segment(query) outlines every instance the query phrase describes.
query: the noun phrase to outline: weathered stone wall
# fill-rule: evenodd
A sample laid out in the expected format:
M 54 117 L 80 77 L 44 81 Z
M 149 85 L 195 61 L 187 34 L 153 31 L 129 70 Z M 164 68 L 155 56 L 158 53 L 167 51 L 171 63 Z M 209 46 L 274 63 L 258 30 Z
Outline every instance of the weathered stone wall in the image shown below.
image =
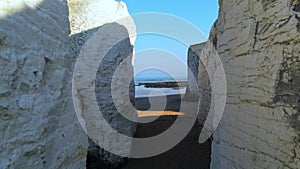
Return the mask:
M 228 90 L 228 94 L 226 106 L 223 118 L 214 136 L 212 148 L 212 157 L 211 168 L 216 169 L 247 168 L 251 169 L 270 168 L 299 168 L 300 164 L 300 97 L 299 93 L 300 89 L 300 19 L 300 4 L 299 0 L 258 1 L 248 0 L 220 0 L 220 6 L 219 17 L 212 31 L 211 38 L 215 44 L 222 60 L 226 75 Z
M 69 42 L 69 31 L 68 8 L 66 0 L 55 0 L 37 1 L 5 1 L 0 1 L 0 117 L 0 168 L 59 168 L 66 169 L 85 168 L 85 163 L 87 148 L 87 137 L 81 128 L 74 112 L 71 95 L 71 58 Z
M 198 83 L 197 85 L 198 79 L 198 70 L 200 62 L 200 58 L 202 50 L 204 47 L 205 43 L 200 43 L 202 44 L 198 44 L 190 46 L 188 50 L 188 57 L 187 62 L 189 71 L 188 72 L 188 83 L 186 91 L 186 96 L 187 98 L 191 98 L 198 97 L 197 92 L 198 94 Z M 196 83 L 193 80 L 191 79 L 195 79 Z
M 1 11 L 0 16 L 0 75 L 0 125 L 2 133 L 0 139 L 1 150 L 0 168 L 85 168 L 88 143 L 88 139 L 77 120 L 73 105 L 71 91 L 72 72 L 75 60 L 85 42 L 104 24 L 112 22 L 121 17 L 129 16 L 125 4 L 107 0 L 100 1 L 92 0 L 88 1 L 70 0 L 68 5 L 66 0 L 54 0 L 49 1 L 35 0 L 37 1 L 1 2 L 0 7 Z M 106 83 L 111 83 L 109 79 L 115 70 L 112 65 L 117 66 L 126 57 L 132 55 L 132 47 L 135 37 L 134 33 L 135 28 L 130 28 L 121 21 L 117 27 L 121 30 L 128 28 L 127 36 L 132 35 L 130 39 L 127 37 L 113 48 L 99 68 L 97 77 L 99 81 L 105 80 Z M 128 135 L 132 135 L 135 129 L 134 123 L 115 117 L 116 110 L 106 104 L 103 111 L 113 127 Z M 103 160 L 116 164 L 123 162 L 122 158 L 96 148 L 97 155 Z M 101 82 L 97 91 L 99 99 L 106 100 L 111 105 L 109 92 L 110 84 L 103 90 Z M 127 75 L 134 74 L 130 59 L 125 65 Z M 134 99 L 134 93 L 132 89 L 130 97 Z M 130 151 L 130 146 L 124 146 L 126 148 Z M 91 145 L 91 150 L 97 146 Z M 121 36 L 121 33 L 114 36 Z
M 115 87 L 119 89 L 123 88 L 130 92 L 128 97 L 118 96 L 122 99 L 134 101 L 134 87 L 133 80 L 129 89 L 125 86 L 130 83 L 123 79 L 129 78 L 133 79 L 133 69 L 132 60 L 133 46 L 136 34 L 134 23 L 127 10 L 126 5 L 122 2 L 117 2 L 113 0 L 69 0 L 70 18 L 72 37 L 71 37 L 74 60 L 80 53 L 83 46 L 88 44 L 90 38 L 94 37 L 95 43 L 89 48 L 97 49 L 98 52 L 89 54 L 90 56 L 96 54 L 92 62 L 86 61 L 85 64 L 93 64 L 99 62 L 99 68 L 95 79 L 84 81 L 82 83 L 89 84 L 95 83 L 95 89 L 97 101 L 99 105 L 95 108 L 100 110 L 105 119 L 114 130 L 110 131 L 106 130 L 105 124 L 93 125 L 95 121 L 98 111 L 92 110 L 94 108 L 88 103 L 83 103 L 87 110 L 83 110 L 82 114 L 82 118 L 87 127 L 88 133 L 98 133 L 91 136 L 88 157 L 88 168 L 116 168 L 126 163 L 126 158 L 121 157 L 111 153 L 98 146 L 95 142 L 100 142 L 109 146 L 105 147 L 114 152 L 126 152 L 130 153 L 131 149 L 131 142 L 118 139 L 117 132 L 132 137 L 135 131 L 135 123 L 128 120 L 119 113 L 114 102 L 112 95 L 112 78 L 118 67 L 122 64 L 123 68 L 119 76 L 114 76 L 114 80 L 118 81 Z M 85 87 L 79 89 L 78 100 L 82 100 L 83 95 L 90 89 L 89 85 L 82 85 Z M 128 107 L 125 102 L 121 101 L 121 111 L 130 114 Z M 83 72 L 88 76 L 91 76 L 91 65 Z M 100 64 L 99 55 L 105 55 Z M 138 116 L 135 111 L 131 115 Z M 75 77 L 80 80 L 80 75 Z M 98 30 L 101 31 L 99 35 Z M 117 40 L 118 43 L 114 44 Z
M 197 100 L 198 97 L 200 102 L 199 108 L 198 117 L 197 116 L 198 122 L 203 126 L 207 117 L 210 106 L 211 100 L 211 91 L 210 82 L 209 78 L 208 73 L 204 64 L 201 60 L 202 53 L 206 46 L 205 46 L 207 42 L 203 43 L 190 46 L 188 53 L 188 67 L 190 71 L 188 71 L 188 84 L 185 99 L 192 100 Z M 194 78 L 195 82 L 193 80 Z
M 198 89 L 200 102 L 198 116 L 198 121 L 200 124 L 204 124 L 207 119 L 211 102 L 212 95 L 211 94 L 212 91 L 211 86 L 209 75 L 207 70 L 206 67 L 207 62 L 205 63 L 201 62 L 206 60 L 207 59 L 199 58 L 198 75 L 198 79 L 201 79 L 199 80 L 198 81 Z M 205 51 L 207 47 L 207 44 L 204 48 Z M 200 55 L 201 57 L 201 54 Z

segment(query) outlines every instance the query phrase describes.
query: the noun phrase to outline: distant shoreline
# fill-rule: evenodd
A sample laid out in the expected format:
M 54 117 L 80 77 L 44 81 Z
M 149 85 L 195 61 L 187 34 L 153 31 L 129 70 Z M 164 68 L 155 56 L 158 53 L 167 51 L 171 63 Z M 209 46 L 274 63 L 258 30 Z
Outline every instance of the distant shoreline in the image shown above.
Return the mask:
M 186 87 L 187 85 L 187 80 L 167 80 L 163 81 L 137 81 L 135 82 L 135 86 L 144 86 L 146 88 L 177 88 Z
M 149 97 L 152 96 L 162 96 L 180 94 L 185 94 L 186 90 L 187 82 L 185 81 L 181 81 L 177 82 L 175 81 L 171 82 L 171 81 L 166 82 L 162 82 L 158 81 L 159 82 L 140 82 L 135 84 L 135 98 Z
M 136 86 L 144 86 L 146 88 L 179 88 L 186 87 L 187 85 L 187 81 L 167 81 L 165 82 L 140 82 L 136 83 L 135 87 Z

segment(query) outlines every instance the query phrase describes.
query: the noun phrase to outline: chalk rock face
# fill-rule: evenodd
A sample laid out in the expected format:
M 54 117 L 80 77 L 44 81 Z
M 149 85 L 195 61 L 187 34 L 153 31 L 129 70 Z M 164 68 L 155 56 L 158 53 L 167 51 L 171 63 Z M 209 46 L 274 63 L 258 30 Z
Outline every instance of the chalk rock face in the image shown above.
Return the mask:
M 86 155 L 88 143 L 86 135 L 80 126 L 73 108 L 71 93 L 71 59 L 69 41 L 69 33 L 68 8 L 66 0 L 52 0 L 50 1 L 4 1 L 0 3 L 1 12 L 0 17 L 0 119 L 0 148 L 0 168 L 85 168 L 86 162 Z
M 135 25 L 133 20 L 128 12 L 125 2 L 117 2 L 113 0 L 90 0 L 86 1 L 82 0 L 68 0 L 70 15 L 69 15 L 71 30 L 71 35 L 85 32 L 88 30 L 96 29 L 105 24 L 115 22 L 126 27 L 131 40 L 131 44 L 134 45 L 135 40 L 136 36 L 136 30 Z
M 198 116 L 198 122 L 202 125 L 204 125 L 206 119 L 208 114 L 211 102 L 211 86 L 209 76 L 205 66 L 208 66 L 201 62 L 208 59 L 200 58 L 206 56 L 202 56 L 203 49 L 204 50 L 208 50 L 206 49 L 207 47 L 206 42 L 203 43 L 190 46 L 188 53 L 188 67 L 191 71 L 188 71 L 188 84 L 187 88 L 186 99 L 198 100 L 198 98 L 200 102 Z M 193 81 L 195 79 L 196 83 Z
M 127 136 L 132 137 L 135 131 L 136 124 L 123 117 L 119 112 L 125 112 L 132 119 L 137 118 L 137 113 L 128 108 L 128 103 L 134 102 L 134 93 L 133 74 L 132 55 L 136 32 L 135 25 L 127 10 L 126 5 L 122 2 L 116 2 L 112 0 L 69 0 L 70 17 L 72 37 L 71 37 L 74 58 L 79 56 L 76 61 L 77 66 L 82 60 L 82 64 L 78 66 L 79 71 L 74 73 L 74 78 L 77 83 L 78 81 L 76 98 L 78 105 L 79 115 L 82 120 L 82 124 L 85 129 L 91 138 L 90 141 L 90 146 L 88 154 L 88 168 L 115 168 L 125 163 L 126 159 L 118 155 L 122 154 L 126 156 L 130 154 L 131 146 L 131 140 L 124 140 L 118 137 L 119 133 Z M 84 96 L 91 90 L 96 94 L 97 104 L 91 104 L 90 97 Z M 112 93 L 116 89 L 126 89 L 122 92 L 117 94 L 115 99 Z M 95 84 L 94 90 L 87 84 Z M 120 98 L 119 104 L 114 103 Z M 99 116 L 99 109 L 103 116 Z M 80 59 L 81 56 L 87 57 L 84 59 Z M 83 78 L 82 74 L 88 75 Z M 121 67 L 121 71 L 116 71 Z M 129 95 L 124 95 L 124 93 L 129 93 Z M 108 125 L 113 128 L 108 129 Z M 108 123 L 106 125 L 103 121 Z
M 189 81 L 188 81 L 186 97 L 198 97 L 194 95 L 199 92 L 198 91 L 198 84 L 192 81 L 194 80 L 191 79 L 195 79 L 196 82 L 198 82 L 198 72 L 200 61 L 201 54 L 202 50 L 204 47 L 205 43 L 200 44 L 189 46 L 188 55 L 188 66 L 189 70 L 188 73 L 188 77 Z
M 299 168 L 300 164 L 300 106 L 299 102 L 300 80 L 300 18 L 300 1 L 296 0 L 285 1 L 285 0 L 274 1 L 230 0 L 220 0 L 220 8 L 219 17 L 212 31 L 211 39 L 214 41 L 219 54 L 222 60 L 226 75 L 228 90 L 227 102 L 222 120 L 214 136 L 212 148 L 212 157 L 211 168 L 275 168 Z

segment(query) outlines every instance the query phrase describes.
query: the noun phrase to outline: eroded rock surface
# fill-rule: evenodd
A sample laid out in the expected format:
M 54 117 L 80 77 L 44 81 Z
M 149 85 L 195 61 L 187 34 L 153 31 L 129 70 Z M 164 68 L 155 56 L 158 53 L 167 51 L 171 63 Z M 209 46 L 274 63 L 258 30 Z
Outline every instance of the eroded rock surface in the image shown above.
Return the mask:
M 189 79 L 186 91 L 186 98 L 191 99 L 195 97 L 199 97 L 197 93 L 199 92 L 198 87 L 198 73 L 199 65 L 201 61 L 200 60 L 202 49 L 204 48 L 205 44 L 206 43 L 200 43 L 202 44 L 198 44 L 190 46 L 188 52 L 188 62 L 187 60 L 188 66 L 188 70 L 189 68 L 188 75 L 188 79 Z M 195 81 L 191 80 L 194 79 Z
M 71 66 L 71 55 L 68 36 L 70 32 L 68 16 L 68 8 L 66 0 L 53 0 L 49 1 L 6 1 L 0 2 L 0 104 L 0 168 L 70 168 L 74 169 L 85 168 L 87 147 L 87 137 L 80 126 L 73 108 L 71 93 L 71 79 L 72 75 Z
M 298 0 L 261 1 L 243 0 L 236 1 L 232 0 L 225 1 L 220 0 L 220 8 L 219 17 L 212 31 L 211 38 L 215 45 L 222 60 L 226 75 L 228 90 L 227 102 L 223 118 L 214 136 L 212 151 L 212 157 L 211 168 L 277 168 L 298 168 L 300 164 L 300 98 L 299 91 L 300 81 L 299 77 L 300 71 L 300 38 L 299 21 L 300 13 Z
M 117 2 L 113 0 L 69 0 L 70 16 L 72 37 L 71 37 L 74 60 L 78 62 L 75 58 L 79 56 L 83 47 L 87 52 L 86 59 L 82 60 L 85 70 L 79 65 L 80 73 L 74 73 L 75 80 L 78 81 L 78 92 L 76 96 L 80 110 L 84 106 L 79 115 L 87 132 L 91 138 L 89 147 L 87 168 L 116 168 L 125 164 L 126 159 L 113 153 L 129 154 L 131 150 L 131 140 L 122 139 L 117 135 L 120 133 L 132 137 L 136 128 L 135 123 L 123 117 L 118 111 L 124 112 L 130 116 L 137 116 L 137 113 L 129 110 L 128 105 L 124 100 L 134 102 L 134 86 L 133 81 L 128 82 L 127 79 L 133 79 L 133 69 L 132 60 L 133 46 L 136 34 L 135 25 L 127 10 L 126 5 L 122 2 Z M 95 90 L 98 106 L 93 105 L 87 100 L 91 98 L 85 95 L 91 90 L 91 86 L 87 84 L 95 84 Z M 127 89 L 122 93 L 117 93 L 117 100 L 121 98 L 120 104 L 116 106 L 112 93 L 116 89 Z M 109 130 L 103 122 L 104 120 L 113 128 Z M 98 110 L 99 108 L 103 116 L 99 117 Z M 99 63 L 94 71 L 94 63 Z M 123 67 L 121 71 L 117 72 L 119 67 Z M 112 86 L 114 80 L 116 82 L 114 88 Z M 98 59 L 103 56 L 102 62 Z M 129 92 L 129 96 L 123 94 Z M 82 74 L 88 75 L 84 78 Z

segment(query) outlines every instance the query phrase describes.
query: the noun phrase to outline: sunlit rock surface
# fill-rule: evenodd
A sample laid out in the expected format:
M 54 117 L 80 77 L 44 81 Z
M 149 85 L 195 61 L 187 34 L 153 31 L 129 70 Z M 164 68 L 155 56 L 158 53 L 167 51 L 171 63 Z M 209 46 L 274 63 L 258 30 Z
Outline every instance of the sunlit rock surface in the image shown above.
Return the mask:
M 111 0 L 93 1 L 76 1 L 56 0 L 50 1 L 34 0 L 26 1 L 0 1 L 0 70 L 0 112 L 0 125 L 1 129 L 0 140 L 1 151 L 0 168 L 85 168 L 88 144 L 88 139 L 77 119 L 73 106 L 71 91 L 72 69 L 81 48 L 85 43 L 100 26 L 110 23 L 121 17 L 129 16 L 125 4 Z M 121 43 L 114 48 L 104 62 L 108 65 L 117 65 L 126 56 L 131 56 L 135 37 L 135 27 L 131 18 L 116 22 L 123 27 L 127 34 Z M 118 164 L 124 160 L 97 148 L 96 152 L 105 161 L 111 164 Z M 126 134 L 131 135 L 135 128 L 133 124 L 119 121 L 113 117 L 113 125 L 118 129 L 122 128 Z M 99 69 L 99 75 L 100 81 L 110 76 L 114 69 Z M 100 99 L 109 97 L 107 85 L 105 89 L 97 89 Z M 128 70 L 128 75 L 133 74 L 131 59 L 127 62 Z M 116 111 L 106 105 L 104 112 L 108 114 Z M 123 146 L 124 151 L 130 151 L 130 146 Z M 135 94 L 131 89 L 131 99 Z
M 87 137 L 80 126 L 73 108 L 71 93 L 71 79 L 72 75 L 71 66 L 71 55 L 68 36 L 70 32 L 68 17 L 68 8 L 66 0 L 36 1 L 10 1 L 0 1 L 0 96 L 0 164 L 0 168 L 81 168 L 85 168 L 86 162 L 87 144 Z
M 129 96 L 117 95 L 118 99 L 123 99 L 118 106 L 119 110 L 137 118 L 137 113 L 130 110 L 124 100 L 129 101 L 126 103 L 134 102 L 134 93 L 133 74 L 132 56 L 134 43 L 136 35 L 136 30 L 135 25 L 127 10 L 126 5 L 122 2 L 118 2 L 111 0 L 69 0 L 68 2 L 70 11 L 71 37 L 74 60 L 74 64 L 77 58 L 80 54 L 81 48 L 88 45 L 87 49 L 95 49 L 98 50 L 87 54 L 93 60 L 82 60 L 87 69 L 81 69 L 82 72 L 74 74 L 75 81 L 79 81 L 79 85 L 84 87 L 79 88 L 75 99 L 79 101 L 79 105 L 85 107 L 79 115 L 83 122 L 90 137 L 90 143 L 87 166 L 89 168 L 115 168 L 125 164 L 126 158 L 120 157 L 110 152 L 119 152 L 122 154 L 130 154 L 131 148 L 131 140 L 123 140 L 118 137 L 118 132 L 128 136 L 132 137 L 135 131 L 135 123 L 124 118 L 118 111 L 115 106 L 112 94 L 112 77 L 122 62 L 123 68 L 113 79 L 118 82 L 113 86 L 117 89 L 125 89 L 124 94 L 129 92 Z M 90 85 L 86 84 L 95 84 L 95 89 L 98 106 L 92 105 L 87 101 L 90 97 L 83 97 L 90 89 Z M 99 67 L 95 78 L 90 78 L 93 63 L 99 63 Z M 101 120 L 105 120 L 115 130 L 109 130 L 105 128 L 105 124 L 101 122 L 95 123 Z M 99 108 L 104 117 L 99 117 L 98 112 Z M 104 57 L 100 64 L 99 61 L 100 55 Z M 82 73 L 87 75 L 87 77 L 81 77 Z M 106 145 L 105 149 L 99 144 Z M 130 78 L 130 83 L 125 80 Z M 92 38 L 93 43 L 89 43 Z
M 228 90 L 227 102 L 223 118 L 214 136 L 212 151 L 212 157 L 211 168 L 222 168 L 226 169 L 237 168 L 247 168 L 251 169 L 270 168 L 278 169 L 285 168 L 299 168 L 300 164 L 300 97 L 299 93 L 300 80 L 299 76 L 300 72 L 300 22 L 300 5 L 298 0 L 285 1 L 285 0 L 274 1 L 230 0 L 226 1 L 220 0 L 220 8 L 219 17 L 212 30 L 210 39 L 214 42 L 222 60 L 226 75 Z

